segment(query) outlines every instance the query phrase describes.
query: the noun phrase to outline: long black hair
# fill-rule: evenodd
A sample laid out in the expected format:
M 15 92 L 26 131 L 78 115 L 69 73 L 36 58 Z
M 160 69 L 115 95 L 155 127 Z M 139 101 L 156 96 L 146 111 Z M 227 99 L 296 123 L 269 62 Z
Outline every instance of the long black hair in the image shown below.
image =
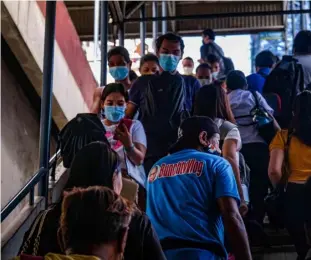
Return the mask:
M 118 166 L 118 156 L 116 152 L 107 144 L 102 142 L 94 142 L 82 148 L 75 156 L 70 169 L 69 178 L 64 190 L 69 190 L 75 187 L 82 188 L 86 188 L 92 186 L 105 186 L 109 188 L 113 189 L 113 175 L 116 170 Z
M 293 113 L 292 126 L 294 130 L 294 134 L 300 139 L 300 141 L 309 146 L 311 146 L 311 91 L 305 90 L 307 91 L 304 91 L 296 97 L 293 107 Z
M 212 118 L 214 121 L 217 117 L 231 122 L 232 123 L 236 123 L 226 94 L 222 87 L 220 82 L 217 83 L 214 83 L 210 85 L 204 86 L 200 88 L 196 95 L 194 105 L 194 115 L 199 116 L 204 116 Z

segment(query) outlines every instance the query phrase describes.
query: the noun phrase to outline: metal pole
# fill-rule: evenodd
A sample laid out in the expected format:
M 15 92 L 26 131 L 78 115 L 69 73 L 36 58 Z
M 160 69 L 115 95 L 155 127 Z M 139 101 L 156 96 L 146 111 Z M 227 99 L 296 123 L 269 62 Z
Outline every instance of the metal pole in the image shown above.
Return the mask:
M 296 26 L 295 19 L 296 21 L 295 17 L 296 18 L 295 14 L 293 14 L 291 15 L 292 31 L 292 36 L 293 40 L 296 34 Z M 294 1 L 291 1 L 291 11 L 294 11 L 295 9 L 295 5 Z
M 101 41 L 101 75 L 100 82 L 101 86 L 105 86 L 107 82 L 107 62 L 108 42 L 108 1 L 101 1 L 100 7 L 101 25 L 101 33 L 100 37 Z
M 120 23 L 119 26 L 118 30 L 118 34 L 119 46 L 124 46 L 124 23 Z
M 52 117 L 51 119 L 52 103 L 53 74 L 54 52 L 55 26 L 56 6 L 56 1 L 46 1 L 46 11 L 45 28 L 44 51 L 43 74 L 43 83 L 41 103 L 40 126 L 40 139 L 39 143 L 40 157 L 40 168 L 43 168 L 47 170 L 47 174 L 43 176 L 39 186 L 40 195 L 45 197 L 45 206 L 48 207 L 48 184 L 49 178 L 48 174 L 50 150 L 50 136 Z
M 146 30 L 146 23 L 147 22 L 143 21 L 141 22 L 140 23 L 140 40 L 141 44 L 140 48 L 141 54 L 140 52 L 141 57 L 145 55 L 145 46 Z M 140 11 L 140 16 L 143 20 L 145 17 L 145 5 L 142 5 Z
M 300 16 L 300 30 L 305 30 L 305 16 L 306 15 L 302 14 Z M 302 0 L 300 2 L 300 10 L 303 10 L 304 8 L 304 1 Z
M 95 0 L 94 5 L 94 48 L 93 52 L 94 58 L 94 66 L 96 69 L 97 61 L 98 42 L 99 34 L 99 8 L 100 2 L 99 0 Z
M 158 35 L 158 23 L 157 21 L 153 21 L 152 23 L 153 33 L 152 31 L 153 40 L 155 41 L 157 39 Z M 158 15 L 158 5 L 157 1 L 153 1 L 152 4 L 152 15 L 153 17 L 157 17 Z
M 167 10 L 166 1 L 162 1 L 162 19 L 163 17 L 162 24 L 162 34 L 165 34 L 167 31 L 167 21 L 165 19 L 167 16 Z

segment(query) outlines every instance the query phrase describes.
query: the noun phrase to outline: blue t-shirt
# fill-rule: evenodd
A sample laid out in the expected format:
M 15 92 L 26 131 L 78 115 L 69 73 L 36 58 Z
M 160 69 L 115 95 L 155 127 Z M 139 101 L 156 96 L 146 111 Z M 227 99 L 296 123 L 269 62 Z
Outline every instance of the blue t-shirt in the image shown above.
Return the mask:
M 239 197 L 235 180 L 231 166 L 227 161 L 218 156 L 200 152 L 196 150 L 186 149 L 163 158 L 156 163 L 149 173 L 147 185 L 147 213 L 158 235 L 160 240 L 168 238 L 177 239 L 216 245 L 222 249 L 225 254 L 224 241 L 224 228 L 219 209 L 217 203 L 217 199 L 223 197 L 234 197 L 239 204 Z M 175 254 L 179 254 L 181 249 L 169 250 L 166 252 L 168 259 L 177 259 Z M 200 252 L 205 255 L 212 253 L 198 249 L 191 249 L 196 259 L 201 259 L 196 256 Z
M 265 82 L 266 78 L 269 74 L 271 70 L 270 68 L 262 68 L 256 73 L 254 73 L 246 77 L 248 85 L 248 90 L 251 90 L 259 92 L 261 94 L 263 93 L 263 89 Z
M 193 76 L 189 75 L 182 75 L 183 78 L 185 83 L 185 105 L 187 110 L 191 112 L 192 108 L 194 102 L 195 96 L 198 90 L 200 89 L 201 85 L 199 81 Z

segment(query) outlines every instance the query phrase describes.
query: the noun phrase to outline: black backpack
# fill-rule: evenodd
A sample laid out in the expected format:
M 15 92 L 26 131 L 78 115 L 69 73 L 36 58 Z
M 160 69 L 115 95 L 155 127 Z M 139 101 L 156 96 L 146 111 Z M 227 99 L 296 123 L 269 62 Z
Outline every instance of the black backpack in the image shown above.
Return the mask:
M 280 113 L 277 118 L 281 128 L 288 128 L 290 124 L 292 117 L 292 106 L 295 98 L 298 94 L 304 90 L 304 77 L 302 65 L 297 62 L 299 61 L 291 56 L 284 56 L 283 58 L 276 66 L 267 77 L 264 85 L 263 92 L 265 94 L 269 94 L 273 93 L 279 96 L 281 103 L 281 109 Z
M 68 168 L 70 167 L 74 157 L 79 150 L 88 144 L 95 141 L 101 141 L 106 143 L 110 146 L 107 139 L 105 135 L 106 133 L 105 129 L 102 123 L 99 118 L 96 114 L 86 113 L 77 114 L 77 116 L 67 123 L 64 127 L 59 134 L 58 145 L 59 149 L 60 149 L 64 167 Z
M 146 85 L 146 91 L 139 109 L 139 119 L 142 123 L 146 132 L 148 148 L 146 157 L 161 156 L 168 154 L 168 149 L 177 139 L 178 128 L 182 120 L 182 118 L 185 113 L 185 105 L 184 98 L 185 100 L 184 79 L 179 75 L 173 75 L 168 72 L 164 72 L 160 75 L 144 76 L 136 80 L 136 84 L 142 84 Z

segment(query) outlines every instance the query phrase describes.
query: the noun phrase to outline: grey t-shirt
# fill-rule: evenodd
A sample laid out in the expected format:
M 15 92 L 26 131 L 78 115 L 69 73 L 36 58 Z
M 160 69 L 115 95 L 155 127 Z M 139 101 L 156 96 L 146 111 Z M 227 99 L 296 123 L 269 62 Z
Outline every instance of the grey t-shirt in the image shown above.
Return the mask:
M 299 62 L 302 65 L 304 73 L 304 81 L 305 87 L 306 87 L 311 84 L 311 54 L 307 55 L 298 55 L 294 56 Z

